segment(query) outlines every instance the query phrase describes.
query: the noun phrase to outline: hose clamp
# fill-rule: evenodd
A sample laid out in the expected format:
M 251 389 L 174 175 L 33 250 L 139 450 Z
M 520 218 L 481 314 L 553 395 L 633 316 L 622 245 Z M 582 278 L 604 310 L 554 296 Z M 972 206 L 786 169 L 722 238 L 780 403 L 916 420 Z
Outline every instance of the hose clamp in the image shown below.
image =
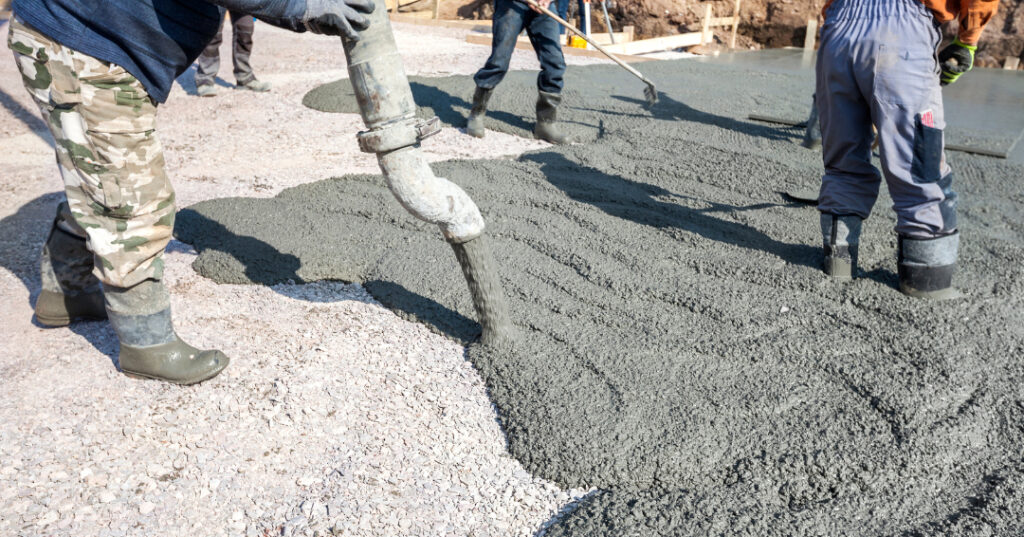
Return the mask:
M 439 118 L 435 116 L 423 122 L 418 122 L 412 119 L 390 124 L 383 127 L 358 133 L 357 138 L 361 151 L 368 153 L 384 153 L 418 144 L 424 139 L 440 132 L 441 126 Z

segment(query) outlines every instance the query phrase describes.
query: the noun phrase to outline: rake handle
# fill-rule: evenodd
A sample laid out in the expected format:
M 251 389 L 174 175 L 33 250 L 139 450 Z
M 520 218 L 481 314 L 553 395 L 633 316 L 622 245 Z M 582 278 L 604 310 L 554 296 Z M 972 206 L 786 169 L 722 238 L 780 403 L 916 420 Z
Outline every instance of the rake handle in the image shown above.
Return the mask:
M 520 0 L 528 5 L 553 19 L 568 30 L 580 37 L 610 59 L 650 86 L 654 85 L 638 71 L 610 53 L 601 46 L 593 41 L 581 31 L 548 9 L 539 5 L 535 0 Z

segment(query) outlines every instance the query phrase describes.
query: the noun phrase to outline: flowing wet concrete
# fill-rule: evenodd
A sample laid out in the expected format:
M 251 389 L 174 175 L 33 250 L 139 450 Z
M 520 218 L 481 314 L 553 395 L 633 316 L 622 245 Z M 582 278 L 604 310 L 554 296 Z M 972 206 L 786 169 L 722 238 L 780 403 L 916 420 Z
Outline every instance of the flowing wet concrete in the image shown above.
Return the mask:
M 766 84 L 795 90 L 800 84 L 784 73 L 752 73 L 745 87 L 715 87 L 714 78 L 737 68 L 711 64 L 662 62 L 649 73 L 665 94 L 650 112 L 641 107 L 642 87 L 607 66 L 571 70 L 567 115 L 574 133 L 590 143 L 531 152 L 513 160 L 451 161 L 434 165 L 437 173 L 463 186 L 481 207 L 520 338 L 514 348 L 491 348 L 472 343 L 479 331 L 459 264 L 435 227 L 416 221 L 396 203 L 378 176 L 346 176 L 289 189 L 272 199 L 229 198 L 202 202 L 179 213 L 176 234 L 200 250 L 195 269 L 220 283 L 266 283 L 331 279 L 361 282 L 385 306 L 468 345 L 466 354 L 486 381 L 513 455 L 535 474 L 566 485 L 601 489 L 548 530 L 550 535 L 1016 535 L 1024 532 L 1024 200 L 1020 185 L 1024 167 L 1006 161 L 959 154 L 951 158 L 961 196 L 962 257 L 957 281 L 968 297 L 936 304 L 903 297 L 896 289 L 894 220 L 884 193 L 863 230 L 860 277 L 849 284 L 832 283 L 820 272 L 820 233 L 815 209 L 787 201 L 780 192 L 818 180 L 821 154 L 799 147 L 801 132 L 744 121 L 751 102 L 776 107 L 778 98 L 751 90 Z M 511 73 L 495 96 L 489 127 L 521 133 L 529 129 L 534 83 L 530 73 Z M 463 77 L 420 82 L 435 99 L 425 104 L 450 124 L 470 91 Z M 783 93 L 781 106 L 804 97 Z

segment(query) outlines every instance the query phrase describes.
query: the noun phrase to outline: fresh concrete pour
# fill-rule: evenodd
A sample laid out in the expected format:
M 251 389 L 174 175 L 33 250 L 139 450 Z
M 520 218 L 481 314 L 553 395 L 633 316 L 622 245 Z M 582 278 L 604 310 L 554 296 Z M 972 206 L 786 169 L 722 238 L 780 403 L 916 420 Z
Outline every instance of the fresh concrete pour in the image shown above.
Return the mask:
M 612 67 L 569 68 L 566 116 L 583 144 L 531 152 L 513 160 L 454 161 L 437 164 L 434 171 L 465 188 L 483 211 L 520 341 L 511 349 L 472 344 L 479 330 L 458 264 L 434 227 L 412 219 L 394 200 L 379 176 L 346 176 L 289 189 L 272 199 L 229 198 L 203 202 L 179 213 L 177 236 L 200 250 L 195 269 L 220 283 L 267 283 L 329 279 L 362 282 L 373 296 L 404 317 L 422 322 L 468 345 L 467 355 L 486 381 L 514 456 L 537 475 L 568 485 L 601 489 L 548 529 L 548 535 L 1010 535 L 1024 533 L 1024 201 L 1019 184 L 1024 167 L 1002 160 L 958 154 L 952 157 L 962 201 L 963 250 L 958 281 L 967 298 L 936 304 L 903 297 L 896 289 L 894 220 L 884 194 L 863 231 L 860 278 L 846 285 L 831 282 L 818 270 L 820 241 L 816 211 L 784 200 L 779 191 L 818 180 L 821 154 L 799 147 L 800 132 L 739 120 L 755 106 L 771 108 L 809 101 L 801 81 L 791 74 L 685 61 L 640 65 L 665 93 L 650 112 L 640 106 L 642 85 Z M 495 95 L 487 127 L 524 134 L 530 126 L 535 89 L 533 73 L 511 73 Z M 469 77 L 413 80 L 418 102 L 450 124 L 460 124 L 473 88 Z M 355 110 L 345 96 L 322 88 L 307 95 L 307 103 L 334 110 Z

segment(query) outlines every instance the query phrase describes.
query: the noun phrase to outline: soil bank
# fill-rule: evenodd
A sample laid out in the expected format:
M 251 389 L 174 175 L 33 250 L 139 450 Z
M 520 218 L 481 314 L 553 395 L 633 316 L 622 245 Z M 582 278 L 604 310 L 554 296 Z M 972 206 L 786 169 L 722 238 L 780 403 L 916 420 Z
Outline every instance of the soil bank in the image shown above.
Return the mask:
M 468 344 L 467 355 L 487 383 L 513 454 L 533 473 L 567 485 L 602 489 L 549 529 L 549 535 L 1007 535 L 1024 533 L 1024 237 L 1024 198 L 1018 185 L 1024 168 L 1010 162 L 958 154 L 950 159 L 958 174 L 963 244 L 958 283 L 968 297 L 942 304 L 900 296 L 896 287 L 894 221 L 884 194 L 863 231 L 860 278 L 844 286 L 827 280 L 820 271 L 818 217 L 814 209 L 785 202 L 779 192 L 818 180 L 821 155 L 798 146 L 800 132 L 742 121 L 751 104 L 806 107 L 801 82 L 783 73 L 746 73 L 727 66 L 690 63 L 658 72 L 662 101 L 648 112 L 640 106 L 641 85 L 626 83 L 605 66 L 570 70 L 567 114 L 577 135 L 589 143 L 532 152 L 513 160 L 451 161 L 433 166 L 438 174 L 463 186 L 483 210 L 520 339 L 515 349 L 488 349 L 472 343 L 479 329 L 459 266 L 435 227 L 416 221 L 399 206 L 377 176 L 348 176 L 292 188 L 271 199 L 230 198 L 203 202 L 179 213 L 176 234 L 200 250 L 195 269 L 220 283 L 260 283 L 332 279 L 360 282 L 388 308 Z M 496 94 L 488 126 L 525 134 L 530 125 L 535 86 L 530 73 L 511 73 Z M 466 77 L 418 83 L 437 93 L 431 109 L 450 124 L 465 111 Z M 731 76 L 748 83 L 730 87 L 713 78 Z

